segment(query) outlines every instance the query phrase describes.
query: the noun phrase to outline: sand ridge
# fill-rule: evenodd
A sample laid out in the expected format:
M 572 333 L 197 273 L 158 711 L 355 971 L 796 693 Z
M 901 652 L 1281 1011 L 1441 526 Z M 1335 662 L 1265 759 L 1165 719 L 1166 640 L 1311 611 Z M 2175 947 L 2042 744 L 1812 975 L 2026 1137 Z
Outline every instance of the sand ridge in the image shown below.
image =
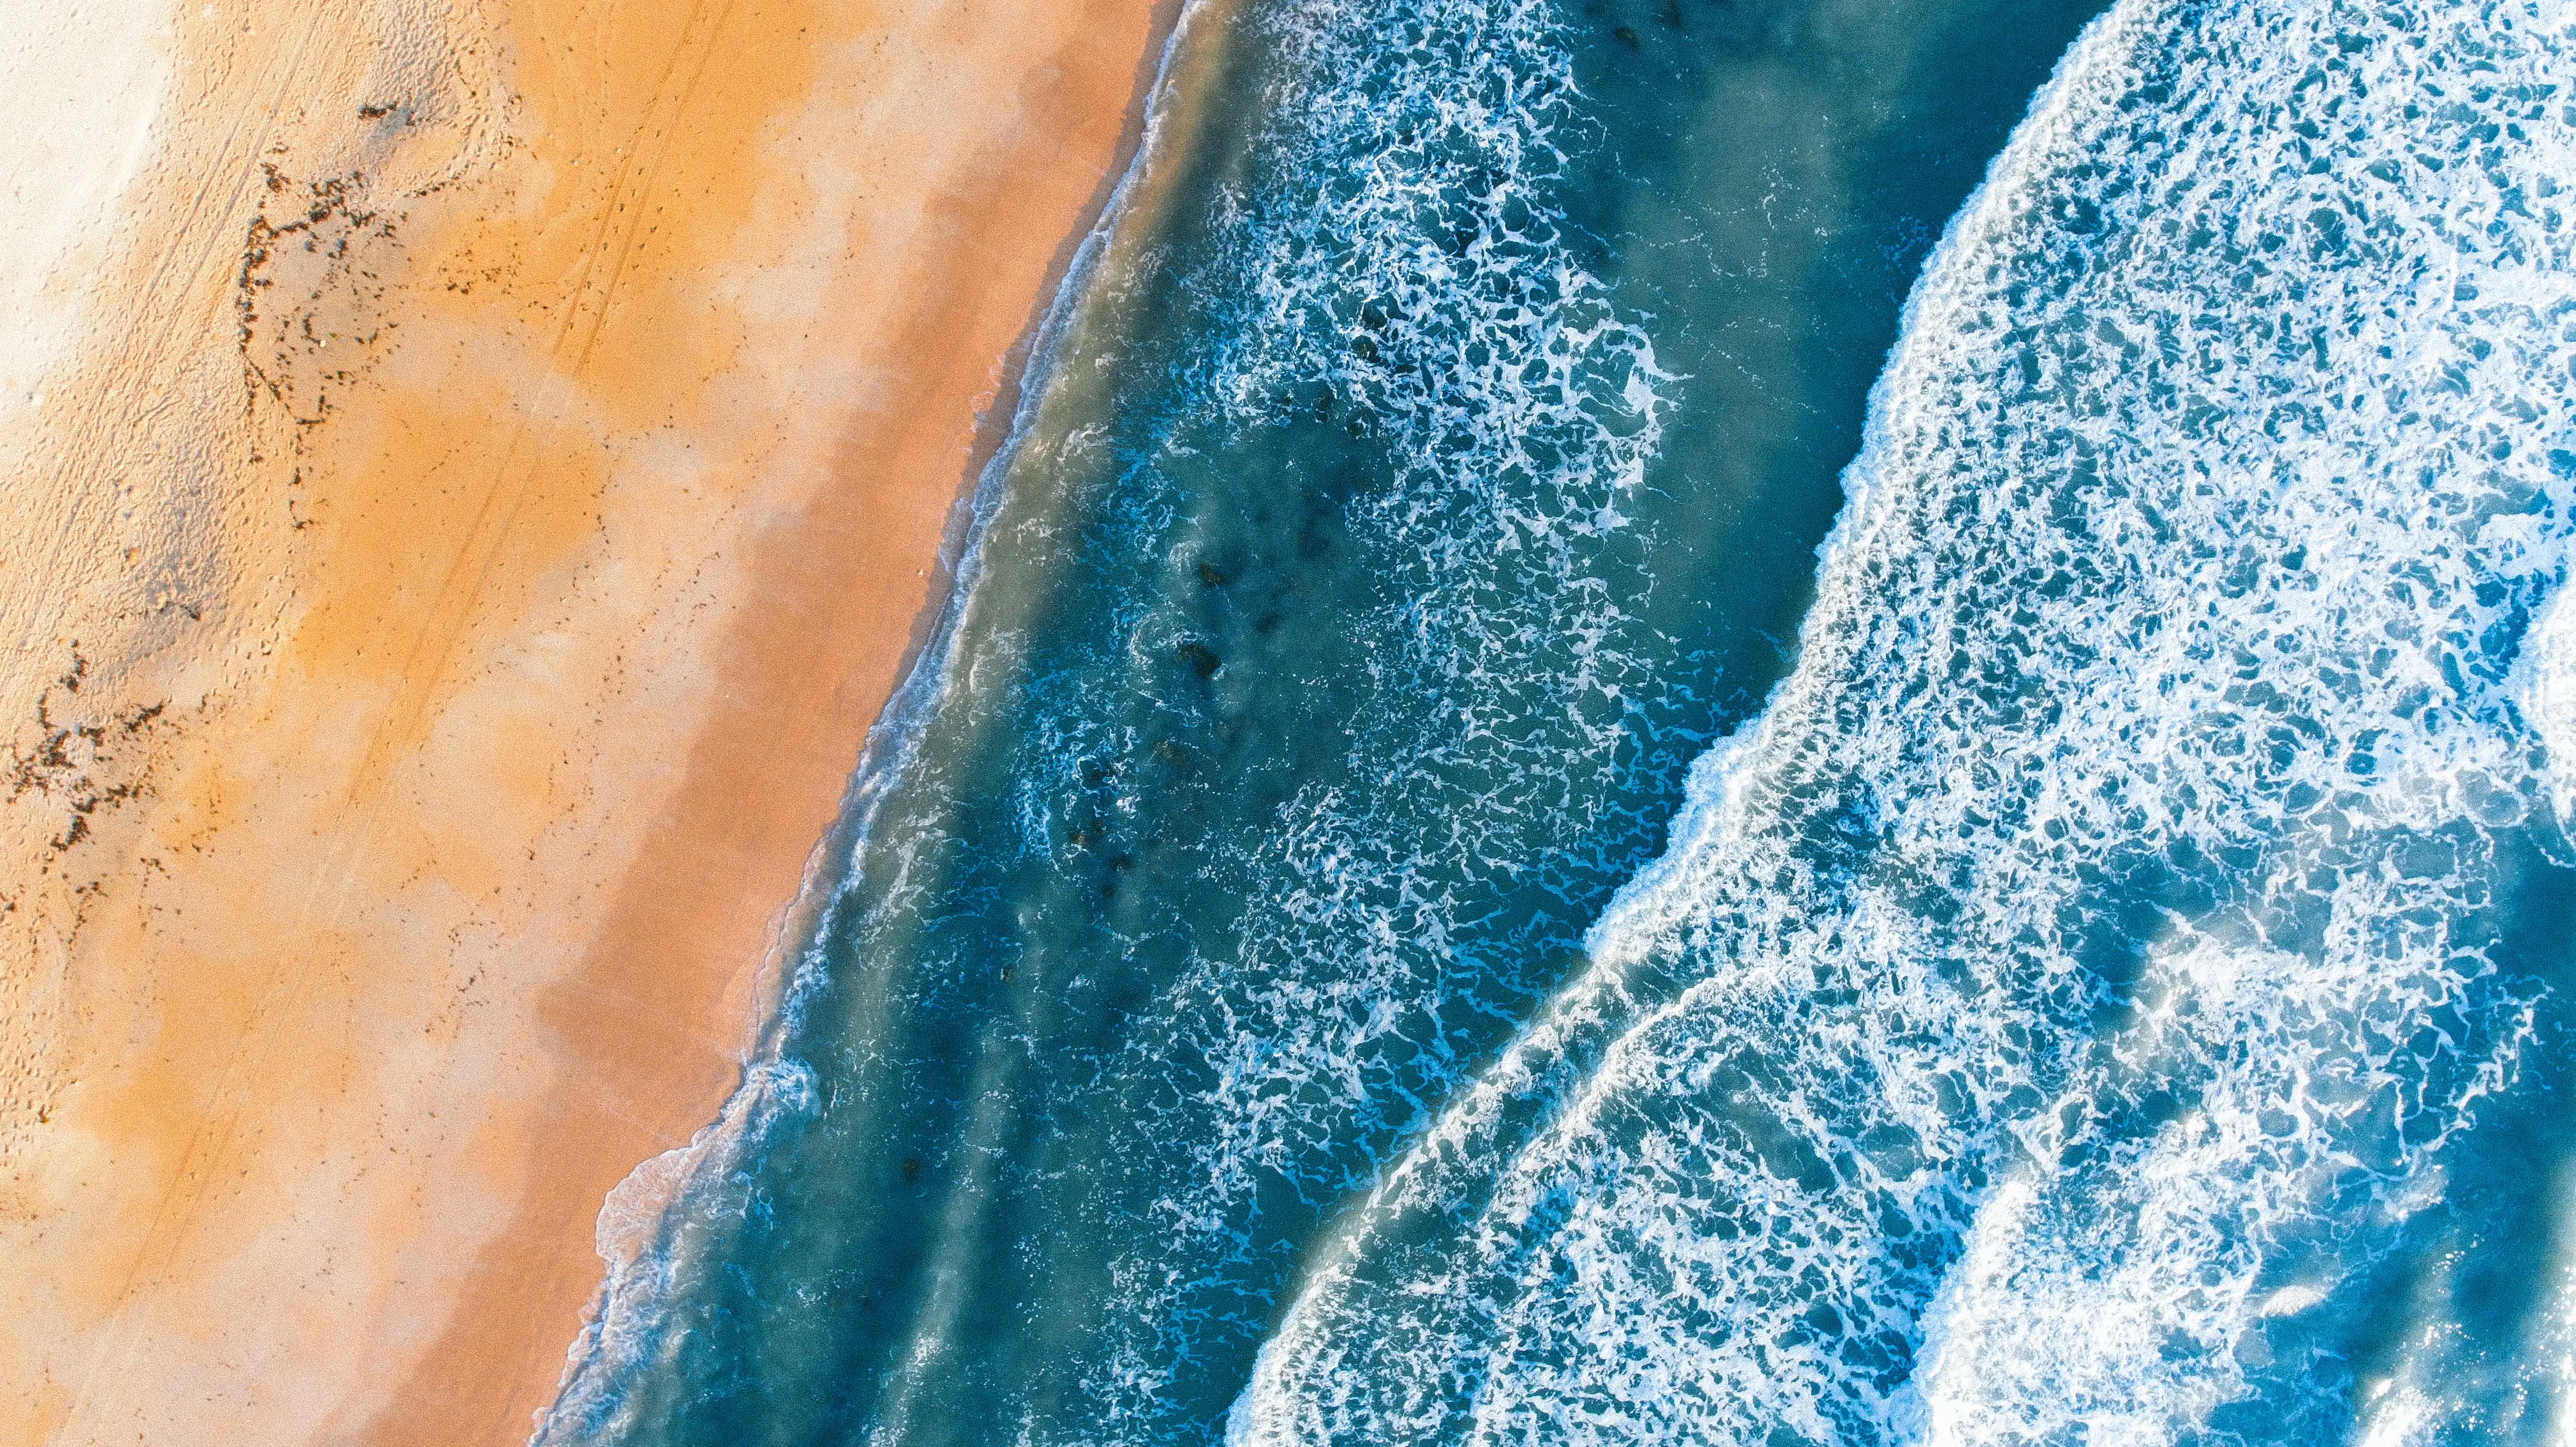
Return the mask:
M 0 1337 L 0 1439 L 32 1441 L 523 1441 L 599 1277 L 591 1222 L 617 1179 L 702 1126 L 737 1078 L 763 956 L 906 649 L 981 419 L 1127 136 L 1160 16 L 1139 0 L 823 4 L 800 0 L 374 0 L 358 6 L 235 3 L 173 10 L 137 74 L 165 75 L 148 153 L 74 276 L 78 339 L 9 428 L 0 624 L 16 639 L 0 701 L 11 736 L 0 867 L 8 1042 L 0 1093 L 0 1253 L 11 1265 Z

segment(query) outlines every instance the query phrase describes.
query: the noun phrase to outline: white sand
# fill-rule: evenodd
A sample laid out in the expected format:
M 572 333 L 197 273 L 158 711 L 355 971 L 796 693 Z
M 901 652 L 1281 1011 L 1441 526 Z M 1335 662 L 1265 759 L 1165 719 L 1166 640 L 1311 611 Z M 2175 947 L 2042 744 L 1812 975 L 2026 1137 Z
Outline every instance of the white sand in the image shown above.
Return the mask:
M 0 162 L 0 365 L 0 434 L 21 422 L 40 398 L 45 373 L 71 353 L 96 298 L 83 282 L 109 268 L 120 200 L 151 154 L 154 129 L 173 79 L 169 6 L 144 0 L 0 0 Z

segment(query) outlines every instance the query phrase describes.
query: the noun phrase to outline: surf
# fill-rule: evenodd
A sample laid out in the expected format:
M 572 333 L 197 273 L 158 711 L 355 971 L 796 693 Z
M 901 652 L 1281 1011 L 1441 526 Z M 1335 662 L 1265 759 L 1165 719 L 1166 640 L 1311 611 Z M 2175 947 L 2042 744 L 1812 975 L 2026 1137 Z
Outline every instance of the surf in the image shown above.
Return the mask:
M 2557 178 L 2576 154 L 2560 100 L 2571 17 L 2559 6 L 2166 5 L 2129 0 L 2080 39 L 1929 265 L 1881 383 L 1790 678 L 1699 771 L 1673 844 L 1592 929 L 1588 965 L 1324 1244 L 1232 1414 L 1231 1441 L 2146 1441 L 2343 1436 L 2406 1404 L 2412 1436 L 2495 1405 L 2365 1388 L 2342 1355 L 2383 1260 L 2442 1196 L 2458 1143 L 2525 1075 L 2541 989 L 2530 961 L 2499 957 L 2499 898 L 2558 840 L 2556 622 L 2565 557 L 2575 296 Z M 2538 1367 L 2513 1384 L 2532 1403 L 2554 1390 Z

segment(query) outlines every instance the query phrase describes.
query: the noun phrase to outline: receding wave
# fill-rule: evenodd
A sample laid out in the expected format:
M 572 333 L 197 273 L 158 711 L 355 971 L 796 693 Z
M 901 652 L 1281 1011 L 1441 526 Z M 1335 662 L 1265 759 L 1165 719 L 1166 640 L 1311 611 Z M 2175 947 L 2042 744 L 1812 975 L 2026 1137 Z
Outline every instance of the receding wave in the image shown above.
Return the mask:
M 2368 1268 L 2441 1191 L 2461 1135 L 2524 1071 L 2538 985 L 2497 958 L 2500 900 L 2536 848 L 2563 854 L 2571 657 L 2560 587 L 2576 458 L 2576 299 L 2561 178 L 2576 173 L 2568 83 L 2576 13 L 2559 4 L 2128 3 L 2087 31 L 1947 238 L 1911 304 L 1790 676 L 1764 713 L 1703 760 L 1669 854 L 1631 884 L 1590 936 L 1591 965 L 1460 1098 L 1325 1247 L 1234 1412 L 1235 1441 L 1717 1442 L 2314 1440 L 2356 1430 L 2420 1440 L 2463 1406 L 2429 1379 L 2364 1394 L 2315 1322 L 2363 1310 Z M 2563 1416 L 2557 1368 L 2532 1367 L 2479 1410 Z

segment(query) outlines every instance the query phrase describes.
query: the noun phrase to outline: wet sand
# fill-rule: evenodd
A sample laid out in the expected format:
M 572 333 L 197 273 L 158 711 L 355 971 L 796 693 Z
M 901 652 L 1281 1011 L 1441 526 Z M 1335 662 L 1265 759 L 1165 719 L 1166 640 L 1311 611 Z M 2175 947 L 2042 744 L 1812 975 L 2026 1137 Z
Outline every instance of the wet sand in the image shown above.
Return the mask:
M 0 1441 L 515 1443 L 547 1401 L 601 1277 L 593 1224 L 611 1186 L 706 1123 L 738 1079 L 776 934 L 931 596 L 938 544 L 1027 334 L 1123 156 L 1169 8 L 1141 0 L 937 4 L 657 0 L 241 5 L 175 9 L 146 45 L 98 61 L 158 108 L 132 162 L 36 269 L 64 345 L 8 364 L 0 410 L 0 600 L 9 785 L 0 791 L 0 1262 Z

